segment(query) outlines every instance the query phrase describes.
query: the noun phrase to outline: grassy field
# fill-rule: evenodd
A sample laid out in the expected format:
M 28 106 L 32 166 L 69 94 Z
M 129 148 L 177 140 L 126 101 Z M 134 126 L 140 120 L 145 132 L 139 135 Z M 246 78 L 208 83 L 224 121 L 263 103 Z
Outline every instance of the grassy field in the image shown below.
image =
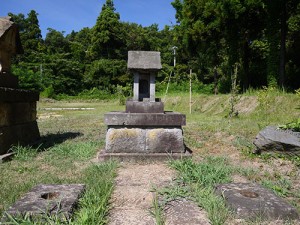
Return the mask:
M 174 94 L 169 94 L 165 100 L 165 109 L 180 112 L 187 115 L 187 124 L 184 128 L 184 136 L 187 146 L 194 151 L 193 162 L 178 162 L 170 165 L 178 171 L 178 178 L 189 184 L 191 188 L 187 191 L 179 190 L 194 197 L 202 207 L 208 211 L 209 217 L 213 224 L 222 224 L 231 219 L 230 213 L 223 209 L 224 205 L 219 203 L 220 199 L 216 199 L 212 193 L 213 187 L 217 182 L 234 181 L 240 182 L 253 181 L 258 182 L 271 189 L 294 205 L 300 210 L 300 189 L 299 172 L 300 158 L 266 154 L 259 156 L 250 153 L 254 148 L 252 142 L 259 130 L 268 125 L 276 125 L 285 124 L 300 117 L 300 97 L 292 94 L 286 94 L 271 90 L 266 90 L 247 94 L 238 97 L 234 106 L 237 117 L 228 117 L 230 110 L 230 95 L 194 95 L 192 101 L 192 113 L 189 112 L 189 97 L 188 93 Z M 67 223 L 72 224 L 105 224 L 108 207 L 108 200 L 113 187 L 113 179 L 115 175 L 117 164 L 112 162 L 96 165 L 92 163 L 97 151 L 104 148 L 106 128 L 103 122 L 104 113 L 111 111 L 123 111 L 125 106 L 119 105 L 118 101 L 92 101 L 88 102 L 74 101 L 55 101 L 43 98 L 38 105 L 38 124 L 43 139 L 30 148 L 14 147 L 16 155 L 12 161 L 0 164 L 0 168 L 3 174 L 0 183 L 0 214 L 4 210 L 35 185 L 41 183 L 87 183 L 87 191 L 81 203 L 81 210 L 76 213 L 75 218 Z M 224 171 L 224 176 L 219 179 L 217 174 L 206 173 L 212 181 L 204 184 L 200 179 L 194 179 L 188 176 L 183 168 L 185 164 L 196 171 L 208 162 L 213 167 L 219 165 L 223 166 L 216 171 Z M 46 108 L 95 108 L 91 110 L 50 110 Z M 196 172 L 192 176 L 203 176 Z M 207 203 L 203 203 L 203 199 L 207 199 Z M 210 179 L 205 176 L 204 180 Z M 216 204 L 217 208 L 211 207 Z M 224 213 L 220 214 L 221 209 Z

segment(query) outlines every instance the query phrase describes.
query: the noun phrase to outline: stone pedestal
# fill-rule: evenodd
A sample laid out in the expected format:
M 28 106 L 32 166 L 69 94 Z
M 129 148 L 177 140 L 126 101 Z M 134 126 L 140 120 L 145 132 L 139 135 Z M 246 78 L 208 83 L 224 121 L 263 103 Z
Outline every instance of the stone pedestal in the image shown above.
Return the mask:
M 155 103 L 151 102 L 143 102 L 127 101 L 126 109 L 130 112 L 112 112 L 105 114 L 104 121 L 108 128 L 106 136 L 106 145 L 105 150 L 98 156 L 102 159 L 108 159 L 112 158 L 121 160 L 122 161 L 128 161 L 167 160 L 172 158 L 179 159 L 185 157 L 190 157 L 191 155 L 185 148 L 182 128 L 186 123 L 186 117 L 182 114 L 174 112 L 170 112 L 152 113 L 163 110 L 163 104 L 160 102 Z M 134 113 L 130 111 L 139 111 Z
M 40 137 L 39 131 L 36 120 L 37 113 L 36 108 L 36 103 L 39 99 L 39 94 L 35 92 L 17 89 L 6 88 L 0 87 L 0 154 L 5 154 L 9 149 L 12 145 L 17 144 L 25 145 L 30 143 L 36 140 Z

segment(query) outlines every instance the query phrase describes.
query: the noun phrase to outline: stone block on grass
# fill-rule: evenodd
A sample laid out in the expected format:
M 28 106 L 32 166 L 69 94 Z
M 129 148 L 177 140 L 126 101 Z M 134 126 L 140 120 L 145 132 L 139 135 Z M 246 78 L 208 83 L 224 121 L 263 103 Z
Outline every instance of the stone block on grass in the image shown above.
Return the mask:
M 72 215 L 74 210 L 77 205 L 79 199 L 83 193 L 85 189 L 85 184 L 77 184 L 55 185 L 47 185 L 41 184 L 36 186 L 32 190 L 27 193 L 6 211 L 2 221 L 8 221 L 8 217 L 7 214 L 14 218 L 15 217 L 23 216 L 28 215 L 34 220 L 41 220 L 45 216 L 49 215 L 56 216 L 62 220 L 68 220 Z
M 256 152 L 260 153 L 265 151 L 267 152 L 271 152 L 290 153 L 299 154 L 300 152 L 300 132 L 294 132 L 290 130 L 281 130 L 274 126 L 269 126 L 264 129 L 260 131 L 253 143 L 257 148 Z
M 249 219 L 272 220 L 299 220 L 299 215 L 296 209 L 281 198 L 275 195 L 272 191 L 265 188 L 260 185 L 253 183 L 230 183 L 228 184 L 221 184 L 216 187 L 216 193 L 224 198 L 227 205 L 235 212 L 237 217 L 241 219 Z

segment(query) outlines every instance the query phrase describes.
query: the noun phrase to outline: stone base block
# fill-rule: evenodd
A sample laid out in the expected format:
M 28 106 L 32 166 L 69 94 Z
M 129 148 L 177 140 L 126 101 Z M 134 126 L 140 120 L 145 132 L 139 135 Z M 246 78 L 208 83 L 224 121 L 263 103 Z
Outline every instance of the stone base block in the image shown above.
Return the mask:
M 230 208 L 236 213 L 238 218 L 245 219 L 252 219 L 259 218 L 263 220 L 268 220 L 272 219 L 277 220 L 299 220 L 299 215 L 296 208 L 286 202 L 281 198 L 275 195 L 272 191 L 265 188 L 257 184 L 253 183 L 230 183 L 228 184 L 221 184 L 216 187 L 216 191 L 220 196 L 224 197 L 225 201 Z
M 36 121 L 36 114 L 37 116 L 36 107 L 36 102 L 16 103 L 6 103 L 0 102 L 0 127 L 19 124 L 27 123 Z
M 71 217 L 72 213 L 85 189 L 85 185 L 83 184 L 54 185 L 45 185 L 41 184 L 34 187 L 31 191 L 26 194 L 5 212 L 13 217 L 19 216 L 23 216 L 27 214 L 34 220 L 42 222 L 44 216 L 50 215 L 57 216 L 63 220 L 67 220 Z M 1 221 L 6 221 L 9 219 L 5 217 Z
M 164 106 L 163 102 L 143 102 L 128 100 L 126 103 L 126 113 L 164 113 Z
M 160 161 L 179 160 L 184 159 L 192 157 L 192 154 L 188 152 L 182 153 L 174 153 L 170 154 L 166 153 L 108 153 L 104 151 L 100 151 L 98 155 L 98 161 L 116 160 L 122 162 L 150 162 L 148 163 Z
M 180 127 L 186 125 L 186 116 L 183 114 L 175 112 L 153 113 L 136 113 L 114 112 L 109 112 L 104 115 L 104 123 L 109 126 L 142 126 L 165 127 Z
M 163 129 L 165 128 L 157 128 L 149 129 L 143 128 L 109 128 L 106 135 L 106 152 L 109 153 L 173 153 L 184 153 L 185 149 L 183 139 L 183 134 L 181 129 L 177 128 Z
M 35 141 L 40 138 L 40 135 L 38 127 L 37 122 L 33 122 L 11 126 L 1 127 L 0 128 L 0 154 L 6 154 L 9 149 L 12 145 L 17 144 L 26 145 L 31 143 Z

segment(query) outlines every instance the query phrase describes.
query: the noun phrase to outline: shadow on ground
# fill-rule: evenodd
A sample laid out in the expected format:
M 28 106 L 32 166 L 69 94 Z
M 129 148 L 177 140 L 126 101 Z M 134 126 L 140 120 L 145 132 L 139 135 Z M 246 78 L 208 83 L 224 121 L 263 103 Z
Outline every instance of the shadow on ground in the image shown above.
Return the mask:
M 49 134 L 41 136 L 41 137 L 38 141 L 34 143 L 32 147 L 34 148 L 38 148 L 40 152 L 41 151 L 44 151 L 49 148 L 54 146 L 55 145 L 60 144 L 70 139 L 74 139 L 78 137 L 83 136 L 83 134 L 79 132 L 65 132 L 63 133 Z

